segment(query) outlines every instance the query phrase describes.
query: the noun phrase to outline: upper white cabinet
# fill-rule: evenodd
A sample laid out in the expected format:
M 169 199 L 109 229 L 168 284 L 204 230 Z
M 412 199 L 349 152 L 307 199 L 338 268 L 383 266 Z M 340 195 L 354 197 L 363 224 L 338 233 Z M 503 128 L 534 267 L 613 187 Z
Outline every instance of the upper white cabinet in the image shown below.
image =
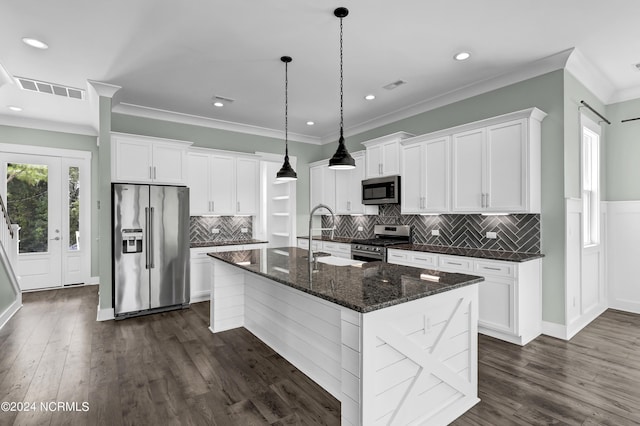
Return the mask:
M 328 206 L 335 212 L 335 205 L 336 173 L 345 172 L 342 170 L 337 172 L 328 168 L 328 160 L 324 160 L 310 164 L 310 209 L 320 204 L 324 204 Z M 329 213 L 323 209 L 319 209 L 315 213 L 317 216 Z
M 188 163 L 189 175 L 188 184 L 191 193 L 190 200 L 190 212 L 191 216 L 204 215 L 256 215 L 258 210 L 259 178 L 259 160 L 251 156 L 237 155 L 228 152 L 204 149 L 192 149 L 188 156 Z
M 445 136 L 432 139 L 422 136 L 403 141 L 401 149 L 401 174 L 402 178 L 401 185 L 401 214 L 441 213 L 449 211 L 449 196 L 450 192 L 449 177 L 449 156 L 450 136 Z
M 117 133 L 111 133 L 111 176 L 113 182 L 144 183 L 183 185 L 187 183 L 187 152 L 190 142 L 178 141 L 136 135 Z
M 366 178 L 370 178 L 384 176 L 396 175 L 400 174 L 400 147 L 399 142 L 414 135 L 400 131 L 392 134 L 361 143 L 366 147 Z
M 456 128 L 451 136 L 452 198 L 451 212 L 468 213 L 496 212 L 503 213 L 540 213 L 541 139 L 541 120 L 547 115 L 536 107 Z
M 347 170 L 339 170 L 335 172 L 335 214 L 339 214 L 343 215 L 350 214 L 364 214 L 373 215 L 378 213 L 378 207 L 373 205 L 366 205 L 362 204 L 362 180 L 366 178 L 366 172 L 365 167 L 366 165 L 365 152 L 363 151 L 352 153 L 356 165 L 355 169 Z

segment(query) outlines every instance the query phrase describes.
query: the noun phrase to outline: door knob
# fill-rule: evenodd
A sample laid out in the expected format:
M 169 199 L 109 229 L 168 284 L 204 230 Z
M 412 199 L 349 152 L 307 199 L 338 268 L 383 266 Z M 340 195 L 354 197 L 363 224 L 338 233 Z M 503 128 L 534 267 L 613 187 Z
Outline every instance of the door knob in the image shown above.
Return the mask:
M 58 236 L 49 240 L 56 240 L 56 241 L 60 240 L 60 237 Z

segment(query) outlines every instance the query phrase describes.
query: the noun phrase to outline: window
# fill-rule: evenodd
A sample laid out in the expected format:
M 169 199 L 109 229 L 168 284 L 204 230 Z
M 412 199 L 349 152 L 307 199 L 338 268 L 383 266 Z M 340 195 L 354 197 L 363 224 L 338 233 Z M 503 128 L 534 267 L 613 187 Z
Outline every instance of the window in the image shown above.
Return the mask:
M 600 226 L 600 216 L 599 212 L 600 198 L 600 171 L 599 167 L 600 151 L 600 126 L 586 117 L 582 116 L 582 183 L 583 217 L 583 243 L 585 247 L 599 244 L 600 240 L 599 230 Z

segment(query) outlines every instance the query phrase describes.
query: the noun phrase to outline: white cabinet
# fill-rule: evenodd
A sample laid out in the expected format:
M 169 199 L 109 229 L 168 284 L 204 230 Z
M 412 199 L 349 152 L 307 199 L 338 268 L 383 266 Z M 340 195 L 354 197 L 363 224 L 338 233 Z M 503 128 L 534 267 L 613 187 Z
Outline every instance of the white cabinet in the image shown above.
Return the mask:
M 246 250 L 251 250 L 265 248 L 268 244 L 259 244 L 234 245 L 222 246 L 190 248 L 190 293 L 191 297 L 190 302 L 195 303 L 210 299 L 211 279 L 211 257 L 206 253 Z
M 352 153 L 356 165 L 355 169 L 345 170 L 340 170 L 335 172 L 335 214 L 345 215 L 350 214 L 361 214 L 374 215 L 378 213 L 378 206 L 366 205 L 362 204 L 362 187 L 361 183 L 366 177 L 365 172 L 366 160 L 364 151 Z
M 324 160 L 310 164 L 310 209 L 320 204 L 324 204 L 328 206 L 335 212 L 335 197 L 336 173 L 344 172 L 329 169 L 327 160 Z M 325 215 L 329 213 L 324 209 L 319 209 L 314 213 L 317 215 Z
M 190 216 L 205 215 L 256 215 L 258 210 L 259 176 L 259 161 L 255 158 L 236 155 L 220 151 L 201 149 L 194 149 L 188 155 L 188 164 L 189 174 L 188 185 L 190 189 Z
M 235 197 L 236 199 L 236 187 L 235 182 L 236 180 L 235 157 L 231 155 L 213 154 L 210 159 L 211 175 L 211 180 L 209 181 L 210 189 L 210 199 L 211 203 L 210 214 L 229 215 L 234 215 L 236 212 Z
M 392 134 L 361 143 L 366 146 L 366 177 L 369 178 L 384 176 L 396 175 L 400 174 L 400 146 L 398 142 L 414 135 L 402 132 Z
M 307 250 L 309 249 L 309 239 L 305 238 L 298 238 L 297 241 L 297 247 L 300 248 Z M 320 251 L 322 248 L 322 241 L 316 240 L 312 240 L 312 247 L 313 251 Z
M 113 132 L 111 136 L 111 178 L 113 182 L 142 183 L 148 183 L 178 185 L 186 185 L 187 177 L 187 150 L 191 143 L 182 141 L 176 141 L 137 135 L 124 134 Z
M 452 212 L 490 212 L 513 213 L 525 212 L 540 213 L 540 176 L 541 172 L 540 153 L 540 121 L 545 114 L 534 108 L 531 117 L 507 121 L 453 134 L 452 139 Z
M 541 259 L 535 259 L 524 262 L 510 262 L 430 253 L 395 249 L 389 249 L 387 253 L 388 263 L 481 276 L 486 280 L 479 284 L 479 332 L 500 339 L 521 345 L 526 344 L 541 333 L 542 318 L 541 291 Z
M 241 215 L 256 215 L 258 211 L 259 177 L 259 163 L 257 159 L 250 158 L 238 157 L 236 161 L 236 214 Z
M 332 256 L 344 258 L 349 259 L 351 258 L 351 248 L 350 244 L 343 243 L 339 243 L 327 241 L 322 241 L 322 251 L 330 253 Z
M 449 211 L 449 156 L 450 136 L 445 136 L 433 139 L 422 137 L 412 138 L 402 142 L 401 153 L 401 174 L 402 178 L 401 187 L 401 214 L 444 213 Z

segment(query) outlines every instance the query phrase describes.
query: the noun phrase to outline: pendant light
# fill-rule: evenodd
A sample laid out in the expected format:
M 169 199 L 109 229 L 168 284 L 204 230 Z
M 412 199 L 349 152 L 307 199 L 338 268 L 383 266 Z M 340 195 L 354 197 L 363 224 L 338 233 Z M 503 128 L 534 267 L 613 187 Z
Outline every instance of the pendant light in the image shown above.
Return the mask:
M 288 65 L 292 60 L 292 58 L 288 56 L 283 56 L 279 59 L 285 64 L 285 153 L 284 162 L 280 170 L 278 171 L 276 180 L 281 181 L 293 181 L 297 180 L 297 174 L 290 164 L 288 153 Z
M 343 170 L 355 168 L 355 161 L 348 151 L 344 142 L 343 129 L 344 125 L 343 112 L 343 22 L 343 18 L 348 15 L 348 8 L 340 7 L 334 10 L 334 15 L 340 19 L 340 133 L 337 150 L 329 162 L 329 169 Z

